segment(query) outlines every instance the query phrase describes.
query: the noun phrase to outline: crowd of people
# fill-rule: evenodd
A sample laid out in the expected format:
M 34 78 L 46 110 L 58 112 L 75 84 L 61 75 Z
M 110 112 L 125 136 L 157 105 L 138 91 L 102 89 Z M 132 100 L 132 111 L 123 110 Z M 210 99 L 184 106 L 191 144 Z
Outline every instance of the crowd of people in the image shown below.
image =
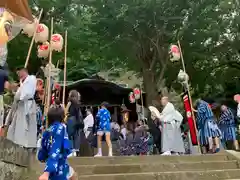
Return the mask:
M 61 104 L 60 100 L 56 98 L 52 103 L 45 118 L 40 104 L 36 104 L 35 93 L 37 90 L 37 81 L 35 76 L 29 75 L 27 69 L 22 68 L 17 71 L 20 81 L 19 85 L 9 83 L 7 74 L 4 69 L 0 69 L 0 86 L 1 136 L 5 135 L 10 140 L 19 145 L 29 149 L 37 148 L 39 161 L 46 163 L 46 168 L 38 180 L 57 179 L 62 180 L 75 178 L 73 169 L 67 163 L 67 159 L 73 156 L 81 156 L 80 149 L 84 141 L 92 148 L 97 148 L 97 153 L 93 156 L 100 157 L 103 155 L 102 148 L 102 141 L 105 140 L 108 147 L 108 156 L 113 156 L 113 141 L 118 147 L 119 154 L 127 156 L 134 155 L 149 155 L 157 153 L 163 155 L 181 155 L 187 152 L 184 145 L 182 126 L 184 119 L 180 112 L 174 106 L 165 95 L 161 100 L 161 104 L 163 108 L 161 112 L 154 106 L 148 106 L 148 117 L 139 116 L 142 117 L 136 121 L 123 117 L 121 123 L 118 121 L 112 121 L 111 114 L 108 108 L 109 104 L 106 102 L 102 102 L 95 116 L 91 107 L 86 107 L 84 113 L 80 104 L 81 100 L 81 96 L 79 92 L 75 90 L 70 91 L 68 98 L 68 103 L 66 107 Z M 239 104 L 236 115 L 225 104 L 221 104 L 221 112 L 219 118 L 216 118 L 210 105 L 205 101 L 201 99 L 197 100 L 193 110 L 196 114 L 196 122 L 199 140 L 203 153 L 216 153 L 220 151 L 221 146 L 226 147 L 231 141 L 235 149 L 239 151 L 239 146 L 237 136 L 237 116 L 240 117 L 240 95 L 235 95 L 234 100 Z M 15 93 L 13 104 L 5 119 L 4 117 L 4 108 L 3 95 L 5 87 L 11 90 Z M 122 106 L 122 112 L 128 111 L 126 106 Z

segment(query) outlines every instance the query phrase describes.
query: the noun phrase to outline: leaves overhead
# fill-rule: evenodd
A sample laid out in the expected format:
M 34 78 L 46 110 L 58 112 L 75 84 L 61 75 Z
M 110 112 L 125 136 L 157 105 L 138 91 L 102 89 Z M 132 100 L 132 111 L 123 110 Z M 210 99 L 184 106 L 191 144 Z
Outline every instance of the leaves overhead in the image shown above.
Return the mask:
M 69 34 L 68 43 L 68 80 L 75 80 L 86 77 L 97 72 L 106 70 L 123 68 L 135 71 L 143 77 L 144 83 L 144 87 L 150 96 L 149 99 L 153 99 L 157 95 L 157 91 L 165 85 L 169 88 L 182 89 L 176 81 L 176 77 L 182 64 L 179 62 L 173 64 L 169 60 L 169 47 L 171 43 L 176 44 L 180 39 L 187 71 L 190 77 L 191 85 L 196 94 L 218 91 L 227 87 L 229 83 L 236 85 L 239 79 L 236 75 L 240 71 L 239 48 L 240 39 L 239 36 L 239 26 L 240 18 L 238 1 L 232 0 L 203 0 L 199 1 L 187 0 L 123 0 L 119 1 L 115 0 L 57 0 L 51 1 L 43 0 L 39 0 L 31 6 L 35 7 L 36 15 L 40 8 L 44 8 L 44 18 L 41 20 L 49 26 L 50 18 L 54 17 L 55 22 L 54 27 L 54 32 L 63 34 L 67 29 Z M 30 40 L 22 35 L 13 40 L 9 46 L 9 58 L 8 60 L 10 68 L 24 63 Z M 37 71 L 37 67 L 40 62 L 36 57 L 35 46 L 29 63 L 33 71 Z M 52 62 L 56 63 L 59 59 L 63 61 L 64 53 L 54 53 Z M 210 84 L 211 90 L 205 90 Z M 34 64 L 33 68 L 30 64 Z

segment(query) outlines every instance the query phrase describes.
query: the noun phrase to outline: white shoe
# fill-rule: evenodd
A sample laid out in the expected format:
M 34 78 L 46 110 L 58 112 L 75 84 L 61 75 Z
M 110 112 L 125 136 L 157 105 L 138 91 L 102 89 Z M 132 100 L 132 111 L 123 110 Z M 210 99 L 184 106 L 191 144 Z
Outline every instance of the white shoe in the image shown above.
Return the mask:
M 97 153 L 94 157 L 102 157 L 102 154 L 101 153 Z
M 171 154 L 171 152 L 169 151 L 167 151 L 162 154 L 160 155 L 166 156 L 170 156 Z
M 75 152 L 73 152 L 67 156 L 68 158 L 71 157 L 76 157 L 77 155 L 77 153 Z

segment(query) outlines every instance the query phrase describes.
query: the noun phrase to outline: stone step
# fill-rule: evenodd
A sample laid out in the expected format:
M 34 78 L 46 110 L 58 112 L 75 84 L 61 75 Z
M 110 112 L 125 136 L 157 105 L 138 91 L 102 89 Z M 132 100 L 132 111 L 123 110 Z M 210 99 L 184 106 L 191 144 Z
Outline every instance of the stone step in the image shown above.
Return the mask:
M 114 174 L 129 173 L 133 173 L 154 172 L 165 172 L 184 171 L 205 170 L 233 169 L 237 169 L 239 166 L 237 160 L 232 160 L 234 161 L 223 161 L 195 162 L 191 162 L 169 163 L 164 163 L 158 162 L 160 163 L 140 164 L 123 164 L 101 165 L 77 165 L 73 166 L 78 175 L 84 175 L 105 174 Z
M 165 163 L 188 162 L 193 162 L 214 161 L 222 161 L 233 160 L 235 159 L 232 155 L 225 153 L 218 154 L 212 155 L 193 155 L 173 156 L 162 156 L 158 155 L 154 156 L 126 156 L 106 157 L 79 157 L 69 158 L 69 163 L 73 165 L 88 165 L 117 164 L 131 164 L 148 163 L 146 164 L 157 162 Z
M 89 175 L 79 176 L 79 179 L 84 180 L 195 180 L 193 179 L 200 180 L 210 180 L 231 179 L 239 179 L 240 177 L 240 170 L 238 169 L 230 169 L 228 170 L 219 170 L 199 171 L 183 171 L 152 173 L 125 173 L 121 174 L 95 175 Z

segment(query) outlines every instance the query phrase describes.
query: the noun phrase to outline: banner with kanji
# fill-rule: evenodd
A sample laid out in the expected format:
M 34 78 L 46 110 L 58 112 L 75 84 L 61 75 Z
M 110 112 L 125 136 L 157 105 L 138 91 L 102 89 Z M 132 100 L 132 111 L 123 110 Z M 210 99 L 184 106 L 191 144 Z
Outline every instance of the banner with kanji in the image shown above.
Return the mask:
M 197 137 L 196 128 L 195 130 L 194 120 L 192 114 L 190 102 L 189 97 L 187 93 L 186 92 L 183 96 L 184 106 L 185 111 L 189 127 L 190 133 L 192 144 L 193 145 L 198 145 Z

